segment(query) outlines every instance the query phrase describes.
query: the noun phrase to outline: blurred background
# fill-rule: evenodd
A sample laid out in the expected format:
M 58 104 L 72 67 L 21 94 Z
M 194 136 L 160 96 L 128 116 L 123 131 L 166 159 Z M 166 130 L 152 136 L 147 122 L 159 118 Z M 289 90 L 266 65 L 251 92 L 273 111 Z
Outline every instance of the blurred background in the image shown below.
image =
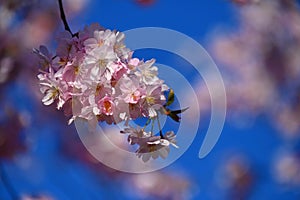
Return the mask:
M 186 153 L 172 165 L 162 170 L 152 173 L 136 175 L 119 172 L 106 167 L 94 159 L 84 148 L 73 125 L 67 126 L 67 119 L 61 111 L 57 111 L 54 106 L 42 106 L 37 77 L 39 63 L 31 50 L 45 44 L 55 53 L 56 35 L 64 29 L 60 19 L 57 1 L 43 0 L 0 0 L 0 175 L 0 199 L 48 200 L 57 199 L 184 199 L 300 199 L 300 24 L 299 1 L 293 0 L 216 0 L 212 1 L 172 0 L 63 0 L 70 28 L 75 32 L 87 25 L 96 22 L 107 28 L 123 31 L 135 28 L 151 26 L 169 28 L 186 34 L 204 46 L 218 66 L 223 76 L 227 94 L 227 117 L 221 137 L 212 152 L 203 159 L 198 159 L 198 152 L 208 127 L 210 116 L 210 98 L 203 80 L 195 76 L 191 66 L 184 60 L 171 53 L 150 49 L 136 51 L 135 57 L 148 59 L 156 58 L 159 63 L 166 64 L 181 72 L 190 82 L 196 91 L 201 112 L 199 130 L 195 140 Z M 105 148 L 108 159 L 122 160 L 117 153 Z M 116 136 L 115 142 L 125 145 L 124 140 Z

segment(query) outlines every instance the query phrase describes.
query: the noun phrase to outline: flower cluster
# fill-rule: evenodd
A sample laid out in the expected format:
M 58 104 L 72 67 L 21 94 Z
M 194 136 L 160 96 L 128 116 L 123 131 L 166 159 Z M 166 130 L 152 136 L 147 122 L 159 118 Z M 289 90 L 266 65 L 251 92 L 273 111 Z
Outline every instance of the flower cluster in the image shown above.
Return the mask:
M 176 136 L 173 131 L 169 131 L 163 136 L 155 136 L 150 132 L 146 132 L 144 129 L 139 127 L 137 128 L 128 127 L 130 128 L 125 128 L 125 130 L 120 132 L 123 133 L 127 133 L 129 134 L 128 138 L 128 142 L 132 145 L 136 145 L 135 144 L 139 145 L 139 147 L 136 152 L 137 152 L 138 157 L 141 157 L 144 162 L 148 161 L 151 157 L 155 159 L 159 157 L 166 158 L 170 150 L 169 151 L 169 146 L 171 145 L 177 148 L 179 147 L 176 144 L 175 138 Z
M 41 73 L 38 76 L 41 86 L 40 90 L 45 95 L 42 101 L 45 105 L 49 105 L 55 102 L 57 103 L 57 109 L 63 109 L 66 114 L 72 115 L 69 124 L 78 117 L 91 121 L 104 121 L 110 124 L 115 124 L 124 121 L 127 126 L 129 121 L 141 117 L 145 117 L 155 121 L 159 113 L 166 113 L 167 110 L 166 105 L 171 103 L 165 98 L 165 92 L 169 90 L 168 86 L 158 76 L 158 69 L 154 66 L 155 60 L 153 59 L 145 61 L 133 57 L 133 52 L 128 49 L 124 44 L 124 33 L 101 28 L 98 24 L 94 24 L 72 36 L 69 32 L 65 32 L 60 35 L 58 39 L 58 46 L 55 56 L 51 55 L 45 46 L 41 46 L 39 50 L 34 50 L 40 58 Z M 145 134 L 141 131 L 137 134 L 130 133 L 129 139 L 140 146 L 137 152 L 142 153 L 152 152 L 168 146 L 173 142 L 175 135 L 168 137 L 169 133 L 164 137 L 161 133 L 160 136 L 153 136 L 153 132 Z M 161 157 L 166 157 L 167 153 L 161 154 Z M 154 155 L 153 158 L 158 157 Z

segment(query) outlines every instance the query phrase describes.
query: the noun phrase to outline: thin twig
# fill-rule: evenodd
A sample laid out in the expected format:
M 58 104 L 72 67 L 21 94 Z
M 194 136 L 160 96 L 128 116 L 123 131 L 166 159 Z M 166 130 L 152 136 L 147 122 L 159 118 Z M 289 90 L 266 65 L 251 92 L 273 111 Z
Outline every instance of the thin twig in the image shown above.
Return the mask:
M 60 12 L 61 18 L 62 20 L 66 31 L 70 32 L 72 36 L 74 36 L 68 24 L 65 14 L 63 6 L 62 0 L 58 0 Z
M 152 119 L 151 128 L 151 136 L 153 136 L 154 125 L 154 121 L 156 120 Z
M 3 165 L 2 164 L 1 162 L 0 164 L 0 178 L 3 184 L 6 188 L 7 191 L 11 197 L 12 200 L 18 200 L 19 198 L 17 193 L 13 187 L 12 186 L 7 175 Z
M 142 130 L 144 131 L 147 125 L 151 122 L 151 118 L 148 118 Z
M 159 116 L 157 116 L 157 121 L 160 135 L 161 139 L 165 139 L 164 138 L 161 127 L 159 119 Z

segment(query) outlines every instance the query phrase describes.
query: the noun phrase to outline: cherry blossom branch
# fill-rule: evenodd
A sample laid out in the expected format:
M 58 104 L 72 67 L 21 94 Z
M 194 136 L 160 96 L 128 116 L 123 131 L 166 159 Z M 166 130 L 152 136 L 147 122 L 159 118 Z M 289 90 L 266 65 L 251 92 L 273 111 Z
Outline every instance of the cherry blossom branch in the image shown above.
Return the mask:
M 7 175 L 3 165 L 0 162 L 0 178 L 3 184 L 6 188 L 7 191 L 11 197 L 12 200 L 17 200 L 19 199 L 18 196 L 17 192 L 15 190 L 12 186 Z
M 63 6 L 62 0 L 58 0 L 60 12 L 60 15 L 64 25 L 66 31 L 70 32 L 73 37 L 74 35 L 71 30 L 68 24 L 65 14 Z
M 186 110 L 170 110 L 167 106 L 171 105 L 175 97 L 174 91 L 170 89 L 167 104 L 165 95 L 169 87 L 158 77 L 158 69 L 154 65 L 155 59 L 145 61 L 132 57 L 132 51 L 125 46 L 124 41 L 125 36 L 122 32 L 117 32 L 102 28 L 99 24 L 94 24 L 81 31 L 83 35 L 90 37 L 74 38 L 78 37 L 78 33 L 73 34 L 73 38 L 66 38 L 59 40 L 58 51 L 62 50 L 68 55 L 67 60 L 64 55 L 58 57 L 59 59 L 51 60 L 52 56 L 45 47 L 35 52 L 39 55 L 46 51 L 47 56 L 40 56 L 42 64 L 51 62 L 48 72 L 39 74 L 38 77 L 40 81 L 41 88 L 40 89 L 44 95 L 42 101 L 46 106 L 57 102 L 57 109 L 72 109 L 66 99 L 67 95 L 71 100 L 78 99 L 77 110 L 82 111 L 74 113 L 69 122 L 70 123 L 78 117 L 82 118 L 87 121 L 97 119 L 98 122 L 105 121 L 109 124 L 117 124 L 122 122 L 126 123 L 128 119 L 133 120 L 146 117 L 148 120 L 144 128 L 127 126 L 121 133 L 129 133 L 128 142 L 132 145 L 137 144 L 139 147 L 136 151 L 139 158 L 146 162 L 152 157 L 154 159 L 158 158 L 155 152 L 160 150 L 164 151 L 161 155 L 162 159 L 166 157 L 166 151 L 169 152 L 169 145 L 171 144 L 176 147 L 175 140 L 176 136 L 173 131 L 168 131 L 163 136 L 163 131 L 158 116 L 160 112 L 169 116 L 177 122 L 181 122 L 179 114 Z M 159 136 L 154 131 L 155 120 L 158 120 L 159 132 Z M 145 131 L 146 126 L 151 123 L 151 132 Z M 82 69 L 89 73 L 77 73 Z M 79 93 L 71 94 L 74 89 Z M 63 13 L 62 20 L 66 23 Z M 150 152 L 151 157 L 145 155 Z M 67 61 L 61 64 L 60 60 Z M 99 61 L 101 61 L 101 66 L 99 69 Z M 77 61 L 70 65 L 66 63 L 72 63 L 76 60 Z M 77 99 L 80 94 L 82 98 Z M 63 12 L 61 3 L 61 12 Z M 76 85 L 72 84 L 76 81 Z M 91 126 L 97 125 L 96 123 Z

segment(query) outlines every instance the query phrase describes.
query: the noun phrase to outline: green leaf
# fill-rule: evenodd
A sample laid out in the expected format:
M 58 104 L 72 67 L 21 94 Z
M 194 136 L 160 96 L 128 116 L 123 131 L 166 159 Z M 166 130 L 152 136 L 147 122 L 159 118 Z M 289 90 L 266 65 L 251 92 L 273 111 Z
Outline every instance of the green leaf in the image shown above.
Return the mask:
M 182 109 L 178 110 L 170 111 L 175 114 L 179 114 L 182 113 L 188 109 L 190 108 L 189 107 Z
M 177 122 L 181 122 L 180 121 L 181 118 L 177 115 L 187 110 L 189 107 L 186 108 L 178 110 L 175 110 L 173 111 L 167 108 L 164 108 L 164 114 L 168 115 L 172 119 Z
M 173 89 L 170 89 L 167 102 L 166 105 L 167 106 L 171 105 L 174 101 L 174 93 Z
M 173 111 L 168 108 L 165 107 L 165 105 L 162 109 L 162 113 L 168 116 L 172 119 L 177 122 L 181 122 L 180 121 L 181 118 L 177 115 L 181 113 L 182 113 L 188 109 L 189 107 L 183 109 L 177 110 L 175 110 Z
M 170 118 L 177 122 L 180 122 L 180 117 L 178 115 L 171 112 L 170 113 L 168 116 L 172 117 Z

